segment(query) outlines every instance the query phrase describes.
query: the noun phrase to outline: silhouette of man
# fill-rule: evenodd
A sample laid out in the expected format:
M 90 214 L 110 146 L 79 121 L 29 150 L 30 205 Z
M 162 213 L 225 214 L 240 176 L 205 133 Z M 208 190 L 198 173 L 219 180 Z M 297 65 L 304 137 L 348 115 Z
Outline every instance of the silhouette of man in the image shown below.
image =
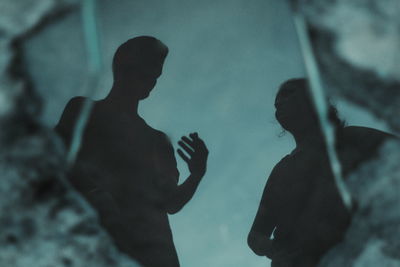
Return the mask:
M 129 40 L 120 46 L 114 55 L 113 66 L 114 83 L 109 95 L 104 99 L 95 102 L 85 129 L 80 150 L 76 162 L 69 175 L 72 184 L 98 212 L 101 222 L 110 234 L 121 251 L 125 252 L 144 266 L 157 267 L 178 267 L 179 263 L 175 248 L 167 214 L 173 214 L 181 210 L 192 197 L 205 173 L 208 151 L 203 141 L 194 133 L 183 137 L 178 143 L 182 149 L 178 149 L 178 153 L 188 165 L 191 174 L 182 184 L 178 185 L 179 173 L 177 169 L 173 148 L 165 134 L 149 126 L 138 114 L 138 102 L 148 97 L 162 71 L 163 64 L 169 49 L 161 42 L 153 37 L 141 36 Z M 70 145 L 74 125 L 79 116 L 85 97 L 75 97 L 69 101 L 55 130 L 61 135 L 67 146 Z
M 273 267 L 312 267 L 317 265 L 322 255 L 342 239 L 350 220 L 350 215 L 343 204 L 336 187 L 320 126 L 309 93 L 306 79 L 292 79 L 282 84 L 275 99 L 276 118 L 283 128 L 292 134 L 296 143 L 296 148 L 273 168 L 265 187 L 257 214 L 248 237 L 248 245 L 257 255 L 271 257 Z M 331 105 L 330 112 L 330 118 L 336 127 L 336 147 L 343 169 L 343 174 L 347 175 L 364 161 L 372 157 L 381 143 L 391 136 L 385 133 L 365 127 L 344 127 L 344 123 L 337 117 L 336 111 Z

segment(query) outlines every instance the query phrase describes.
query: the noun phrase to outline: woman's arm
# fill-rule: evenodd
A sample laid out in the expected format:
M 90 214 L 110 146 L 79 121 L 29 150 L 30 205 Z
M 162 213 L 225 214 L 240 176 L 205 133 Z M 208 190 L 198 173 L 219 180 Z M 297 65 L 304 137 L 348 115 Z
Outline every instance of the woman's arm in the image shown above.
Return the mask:
M 279 196 L 283 192 L 279 192 L 278 185 L 279 179 L 278 181 L 279 174 L 277 171 L 277 166 L 276 166 L 269 177 L 263 193 L 257 213 L 247 239 L 248 245 L 253 251 L 256 254 L 260 256 L 266 256 L 270 258 L 272 254 L 272 246 L 273 240 L 270 238 L 274 230 L 277 225 L 277 219 L 279 207 L 280 203 Z

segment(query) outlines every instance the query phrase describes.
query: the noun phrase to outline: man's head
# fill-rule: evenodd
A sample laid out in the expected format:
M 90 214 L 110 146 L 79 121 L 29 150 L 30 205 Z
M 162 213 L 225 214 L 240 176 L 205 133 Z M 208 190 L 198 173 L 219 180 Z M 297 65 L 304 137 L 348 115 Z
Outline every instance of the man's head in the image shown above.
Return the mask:
M 112 66 L 115 83 L 121 84 L 125 87 L 133 87 L 137 92 L 137 97 L 141 99 L 146 98 L 155 85 L 157 79 L 161 74 L 164 61 L 168 53 L 168 48 L 160 41 L 154 37 L 146 36 L 140 36 L 128 40 L 119 47 L 114 55 Z

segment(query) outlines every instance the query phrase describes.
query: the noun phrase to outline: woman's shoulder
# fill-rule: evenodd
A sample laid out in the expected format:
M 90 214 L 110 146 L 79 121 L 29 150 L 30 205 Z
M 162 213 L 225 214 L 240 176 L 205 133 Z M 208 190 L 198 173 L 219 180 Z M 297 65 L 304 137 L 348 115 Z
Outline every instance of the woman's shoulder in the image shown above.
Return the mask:
M 288 154 L 286 155 L 276 163 L 271 172 L 269 177 L 269 181 L 270 179 L 272 180 L 277 179 L 272 177 L 282 177 L 285 172 L 291 168 L 291 156 L 292 155 Z
M 359 126 L 347 126 L 342 129 L 341 133 L 338 138 L 338 145 L 342 147 L 345 146 L 354 146 L 361 150 L 365 149 L 369 150 L 378 146 L 388 139 L 396 138 L 396 136 L 386 132 L 371 128 Z
M 344 137 L 357 139 L 360 138 L 362 139 L 367 138 L 378 138 L 382 139 L 389 138 L 394 138 L 395 136 L 389 133 L 376 129 L 367 127 L 359 126 L 347 126 L 343 128 L 342 132 Z
M 276 167 L 274 168 L 279 167 L 283 165 L 285 165 L 289 163 L 293 157 L 293 156 L 292 152 L 291 154 L 288 154 L 284 156 L 284 157 L 279 160 L 275 166 Z
M 343 129 L 338 137 L 337 144 L 337 152 L 343 166 L 344 173 L 347 173 L 354 169 L 358 166 L 363 162 L 368 160 L 374 157 L 382 144 L 387 140 L 397 138 L 397 137 L 389 133 L 384 132 L 376 129 L 366 127 L 356 126 L 351 126 L 343 128 Z

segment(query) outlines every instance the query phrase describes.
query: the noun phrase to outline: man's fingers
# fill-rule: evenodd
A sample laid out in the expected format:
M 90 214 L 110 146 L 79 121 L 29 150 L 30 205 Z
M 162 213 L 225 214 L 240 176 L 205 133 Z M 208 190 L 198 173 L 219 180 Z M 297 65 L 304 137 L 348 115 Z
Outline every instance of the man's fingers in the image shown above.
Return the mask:
M 203 140 L 199 137 L 197 132 L 195 132 L 188 135 L 193 139 L 192 144 L 193 144 L 192 146 L 197 150 L 208 151 L 206 146 Z
M 195 132 L 188 135 L 193 139 L 197 139 L 198 138 L 198 134 L 199 133 Z
M 194 147 L 194 141 L 190 140 L 188 137 L 184 136 L 182 136 L 181 140 L 182 138 L 182 142 L 183 141 L 189 145 L 193 147 Z
M 208 150 L 207 147 L 205 143 L 201 138 L 197 137 L 197 138 L 194 143 L 195 143 L 194 148 L 195 146 L 196 150 L 203 152 L 207 152 L 208 154 Z
M 189 163 L 190 160 L 184 153 L 181 149 L 178 149 L 177 152 L 182 159 L 186 162 Z
M 182 148 L 191 156 L 193 156 L 194 152 L 188 145 L 181 141 L 178 142 L 178 143 L 181 147 Z

